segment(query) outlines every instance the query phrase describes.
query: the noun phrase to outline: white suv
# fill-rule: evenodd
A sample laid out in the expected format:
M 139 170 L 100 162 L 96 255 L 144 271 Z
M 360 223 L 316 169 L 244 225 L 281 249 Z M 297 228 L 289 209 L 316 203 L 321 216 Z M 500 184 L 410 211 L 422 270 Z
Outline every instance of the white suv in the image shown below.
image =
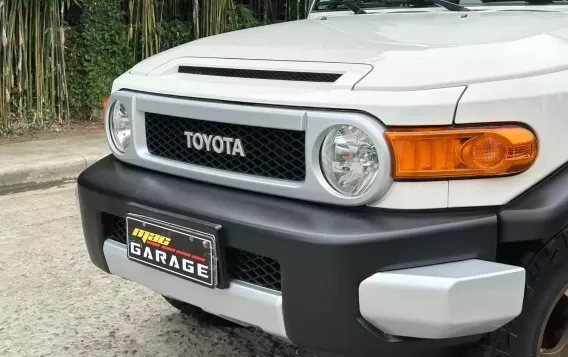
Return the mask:
M 264 331 L 320 355 L 405 357 L 454 356 L 568 356 L 568 166 L 568 6 L 561 2 L 451 2 L 444 0 L 371 1 L 315 1 L 309 19 L 222 34 L 189 43 L 143 61 L 116 80 L 105 111 L 108 141 L 113 154 L 87 169 L 78 179 L 78 192 L 87 247 L 93 263 L 103 270 L 150 287 L 185 312 L 204 311 Z

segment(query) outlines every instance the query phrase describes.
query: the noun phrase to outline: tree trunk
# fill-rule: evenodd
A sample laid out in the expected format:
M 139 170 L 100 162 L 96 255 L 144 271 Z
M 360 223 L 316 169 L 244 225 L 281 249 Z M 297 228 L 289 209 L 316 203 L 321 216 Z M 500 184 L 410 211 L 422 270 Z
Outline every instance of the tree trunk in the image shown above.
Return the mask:
M 195 39 L 199 39 L 200 37 L 199 24 L 199 4 L 198 0 L 193 0 L 193 15 L 194 31 L 194 35 Z
M 300 0 L 297 0 L 297 5 L 296 9 L 297 13 L 297 20 L 301 19 L 300 18 Z
M 274 4 L 274 1 L 272 0 L 270 1 L 271 13 L 271 17 L 272 23 L 275 23 L 276 18 L 276 14 L 278 10 L 278 4 Z

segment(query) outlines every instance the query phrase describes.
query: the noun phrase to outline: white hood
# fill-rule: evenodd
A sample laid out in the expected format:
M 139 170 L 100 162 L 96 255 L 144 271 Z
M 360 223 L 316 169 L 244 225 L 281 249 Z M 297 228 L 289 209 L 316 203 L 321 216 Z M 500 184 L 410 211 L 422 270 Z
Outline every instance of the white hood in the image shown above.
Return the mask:
M 160 66 L 176 59 L 187 57 L 197 57 L 364 64 L 371 65 L 374 70 L 355 86 L 355 90 L 409 90 L 438 88 L 548 73 L 568 69 L 568 12 L 509 11 L 455 12 L 444 11 L 377 13 L 365 15 L 332 17 L 297 21 L 233 32 L 198 40 L 165 52 L 142 62 L 133 68 L 131 73 L 145 75 Z

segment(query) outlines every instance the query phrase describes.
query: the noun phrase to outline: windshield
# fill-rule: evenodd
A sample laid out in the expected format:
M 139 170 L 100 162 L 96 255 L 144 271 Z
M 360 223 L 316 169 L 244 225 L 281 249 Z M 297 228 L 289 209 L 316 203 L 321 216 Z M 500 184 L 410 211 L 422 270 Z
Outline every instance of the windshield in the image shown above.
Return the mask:
M 416 8 L 433 7 L 437 6 L 432 0 L 384 0 L 380 1 L 372 0 L 352 0 L 350 1 L 362 9 L 385 8 Z M 448 0 L 454 3 L 468 7 L 498 5 L 527 5 L 528 1 L 507 0 L 481 1 L 477 0 Z M 315 0 L 312 12 L 337 11 L 349 11 L 348 7 L 340 0 Z M 568 2 L 560 0 L 561 1 L 540 2 L 534 4 L 536 5 L 559 4 L 567 4 Z

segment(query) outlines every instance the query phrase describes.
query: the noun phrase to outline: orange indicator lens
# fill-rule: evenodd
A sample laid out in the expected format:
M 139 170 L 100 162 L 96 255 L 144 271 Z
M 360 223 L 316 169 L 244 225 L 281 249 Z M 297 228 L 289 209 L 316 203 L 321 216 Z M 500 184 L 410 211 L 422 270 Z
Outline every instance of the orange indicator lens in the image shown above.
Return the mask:
M 516 126 L 494 126 L 486 127 L 454 128 L 450 127 L 440 128 L 402 128 L 386 130 L 385 136 L 393 154 L 393 174 L 395 179 L 417 179 L 497 176 L 518 173 L 524 171 L 534 162 L 537 152 L 537 140 L 532 132 L 522 127 Z

